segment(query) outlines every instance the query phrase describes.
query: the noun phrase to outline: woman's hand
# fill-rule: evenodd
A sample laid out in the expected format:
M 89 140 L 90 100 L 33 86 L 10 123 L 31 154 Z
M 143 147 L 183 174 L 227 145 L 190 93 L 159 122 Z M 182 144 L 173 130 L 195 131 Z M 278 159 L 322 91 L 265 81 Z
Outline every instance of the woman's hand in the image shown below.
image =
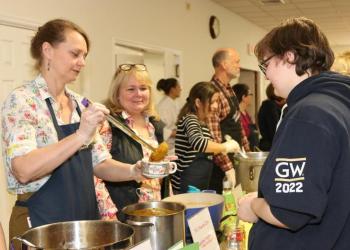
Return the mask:
M 132 179 L 133 179 L 138 182 L 140 182 L 146 179 L 142 174 L 142 166 L 141 161 L 137 161 L 135 164 L 130 167 L 130 171 Z
M 235 171 L 233 168 L 228 170 L 225 173 L 225 174 L 227 178 L 230 182 L 232 187 L 235 187 L 236 184 Z
M 256 215 L 252 209 L 252 204 L 253 200 L 257 198 L 257 193 L 256 192 L 250 193 L 249 193 L 238 200 L 238 207 L 237 214 L 240 220 L 247 221 L 245 222 L 255 223 L 257 222 L 259 217 Z
M 236 143 L 238 142 L 232 139 L 231 139 L 221 144 L 225 147 L 225 153 L 236 153 L 240 151 L 240 147 L 238 143 Z
M 79 128 L 76 133 L 82 138 L 83 144 L 89 144 L 92 140 L 94 136 L 99 125 L 100 125 L 104 122 L 106 113 L 107 114 L 109 114 L 109 110 L 103 105 L 98 103 L 94 103 L 89 105 L 89 107 L 84 110 L 81 115 L 81 119 Z

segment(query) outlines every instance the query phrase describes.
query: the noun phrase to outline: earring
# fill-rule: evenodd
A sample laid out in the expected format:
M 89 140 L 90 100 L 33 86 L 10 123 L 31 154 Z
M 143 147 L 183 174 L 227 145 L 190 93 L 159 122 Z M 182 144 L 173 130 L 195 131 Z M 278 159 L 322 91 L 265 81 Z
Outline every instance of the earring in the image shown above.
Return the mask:
M 50 71 L 50 59 L 47 64 L 47 71 Z

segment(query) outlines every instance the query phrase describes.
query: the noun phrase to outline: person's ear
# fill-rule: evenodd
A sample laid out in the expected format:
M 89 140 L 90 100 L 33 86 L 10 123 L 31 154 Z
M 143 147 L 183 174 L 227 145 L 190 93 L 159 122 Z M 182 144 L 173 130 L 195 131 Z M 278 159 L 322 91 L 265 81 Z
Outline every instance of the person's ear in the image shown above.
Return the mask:
M 288 64 L 293 65 L 294 65 L 295 57 L 295 56 L 294 52 L 290 51 L 287 51 L 284 55 L 284 59 Z
M 51 44 L 47 42 L 44 42 L 42 45 L 42 53 L 43 57 L 48 58 L 46 59 L 51 59 L 52 57 L 53 52 L 53 48 Z
M 202 106 L 202 104 L 199 98 L 196 98 L 195 101 L 195 106 L 197 110 Z
M 221 68 L 225 70 L 226 70 L 228 66 L 227 67 L 227 62 L 228 61 L 224 60 L 220 63 Z

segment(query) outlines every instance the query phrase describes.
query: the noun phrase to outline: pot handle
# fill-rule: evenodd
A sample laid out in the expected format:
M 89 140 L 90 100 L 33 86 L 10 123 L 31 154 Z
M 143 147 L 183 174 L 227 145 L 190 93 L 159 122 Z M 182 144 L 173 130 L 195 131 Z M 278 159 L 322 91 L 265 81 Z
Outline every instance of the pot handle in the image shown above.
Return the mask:
M 36 246 L 32 243 L 27 240 L 20 237 L 20 236 L 16 236 L 12 238 L 10 242 L 10 249 L 12 250 L 16 249 L 14 247 L 13 241 L 16 240 L 17 240 L 28 246 L 33 248 L 37 248 L 37 246 Z
M 256 167 L 260 167 L 260 165 L 251 165 L 249 168 L 249 178 L 252 182 L 255 178 L 255 169 Z
M 131 225 L 132 226 L 155 226 L 155 224 L 151 222 L 142 222 L 130 220 L 128 220 L 130 219 L 126 220 L 127 224 Z

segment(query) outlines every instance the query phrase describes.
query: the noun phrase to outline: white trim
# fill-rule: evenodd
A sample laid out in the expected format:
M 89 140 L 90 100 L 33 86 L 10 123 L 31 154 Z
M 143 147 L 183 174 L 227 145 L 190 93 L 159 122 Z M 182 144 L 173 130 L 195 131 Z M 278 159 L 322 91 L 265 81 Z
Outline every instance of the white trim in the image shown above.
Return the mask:
M 36 31 L 40 25 L 40 24 L 34 21 L 17 17 L 2 15 L 4 14 L 0 14 L 0 25 L 1 25 L 18 28 L 29 30 Z
M 169 74 L 169 66 L 167 63 L 167 57 L 170 55 L 177 55 L 179 61 L 176 63 L 180 66 L 178 66 L 179 76 L 177 77 L 180 82 L 182 82 L 183 76 L 182 63 L 182 51 L 164 47 L 146 44 L 141 42 L 136 42 L 128 40 L 120 39 L 114 37 L 112 43 L 113 41 L 113 47 L 117 45 L 118 46 L 123 46 L 131 49 L 138 50 L 141 52 L 149 52 L 159 54 L 163 54 L 164 58 L 165 73 L 165 77 L 170 77 Z M 114 67 L 114 59 L 113 57 L 112 60 L 112 64 Z M 113 68 L 113 73 L 115 69 Z M 111 50 L 114 51 L 114 48 Z M 113 52 L 113 56 L 114 58 L 114 53 Z
M 171 52 L 180 56 L 182 55 L 181 51 L 169 48 L 165 48 L 165 47 L 151 45 L 139 42 L 135 42 L 128 40 L 124 40 L 116 38 L 113 38 L 114 45 L 122 45 L 129 48 L 137 50 L 144 50 L 155 53 L 164 53 L 167 51 Z

